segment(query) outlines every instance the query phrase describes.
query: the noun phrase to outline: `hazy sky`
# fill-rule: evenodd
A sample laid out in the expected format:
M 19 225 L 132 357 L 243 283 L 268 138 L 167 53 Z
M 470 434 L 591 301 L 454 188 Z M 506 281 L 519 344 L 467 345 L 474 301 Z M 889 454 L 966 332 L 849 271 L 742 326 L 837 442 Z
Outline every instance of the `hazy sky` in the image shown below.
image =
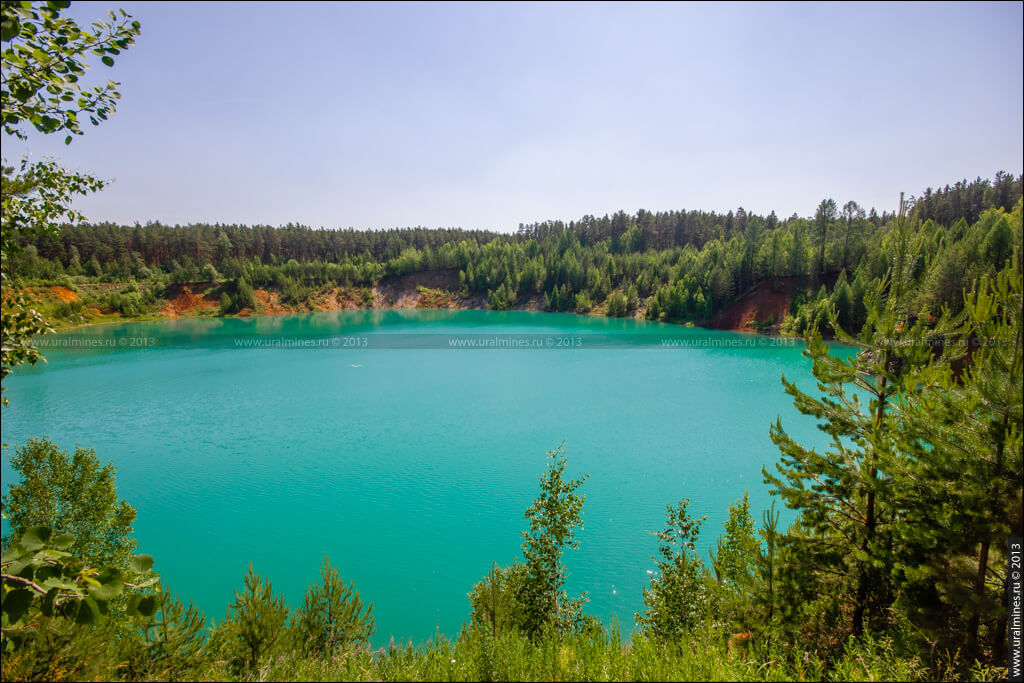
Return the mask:
M 92 220 L 284 224 L 368 228 L 423 225 L 512 230 L 521 222 L 637 210 L 695 209 L 809 215 L 824 196 L 892 211 L 902 190 L 910 193 L 1004 170 L 1019 175 L 1024 165 L 1022 3 L 799 4 L 527 4 L 155 3 L 75 2 L 69 12 L 78 19 L 100 19 L 108 8 L 122 7 L 142 23 L 142 34 L 111 70 L 97 63 L 93 76 L 121 80 L 123 97 L 115 117 L 64 147 L 61 135 L 31 134 L 27 146 L 3 139 L 3 154 L 9 163 L 26 151 L 117 181 L 79 206 Z

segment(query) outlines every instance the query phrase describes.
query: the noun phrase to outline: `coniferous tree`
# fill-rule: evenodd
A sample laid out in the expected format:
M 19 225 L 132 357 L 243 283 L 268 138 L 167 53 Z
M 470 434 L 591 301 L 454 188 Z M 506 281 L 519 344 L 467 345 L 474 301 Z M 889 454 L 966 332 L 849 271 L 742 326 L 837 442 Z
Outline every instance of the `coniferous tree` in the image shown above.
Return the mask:
M 724 533 L 719 539 L 716 552 L 711 553 L 712 568 L 716 579 L 717 615 L 735 628 L 747 630 L 753 619 L 751 612 L 755 590 L 756 571 L 760 550 L 750 510 L 749 495 L 745 491 L 744 498 L 729 506 L 729 514 L 724 526 Z
M 343 582 L 337 569 L 331 565 L 329 559 L 325 556 L 321 570 L 321 583 L 307 588 L 303 605 L 296 613 L 295 625 L 301 645 L 306 652 L 318 655 L 330 654 L 336 651 L 365 644 L 375 631 L 372 603 L 364 608 L 361 598 L 351 582 L 347 585 Z
M 101 277 L 103 274 L 103 269 L 98 260 L 95 254 L 94 254 L 86 266 L 86 274 L 92 277 Z
M 929 330 L 922 319 L 912 323 L 908 304 L 915 256 L 921 245 L 902 210 L 889 237 L 894 260 L 887 274 L 867 296 L 867 322 L 855 338 L 841 328 L 834 308 L 829 317 L 839 339 L 864 349 L 854 357 L 843 359 L 832 356 L 813 325 L 808 329 L 806 355 L 813 360 L 812 371 L 824 396 L 816 399 L 782 377 L 784 386 L 801 412 L 821 420 L 819 426 L 833 441 L 826 453 L 803 447 L 787 434 L 778 420 L 771 428 L 771 437 L 782 453 L 777 476 L 763 470 L 765 479 L 789 507 L 800 512 L 799 524 L 788 540 L 800 548 L 824 590 L 847 605 L 851 632 L 859 636 L 868 625 L 881 626 L 894 592 L 885 570 L 891 562 L 893 525 L 897 521 L 898 493 L 882 464 L 892 459 L 897 434 L 890 419 L 891 400 L 904 390 L 903 378 L 910 369 L 927 364 L 931 358 L 929 340 L 950 331 L 948 322 Z
M 229 314 L 233 312 L 233 305 L 232 298 L 225 292 L 221 294 L 219 301 L 219 313 L 221 316 Z
M 200 675 L 207 662 L 205 647 L 207 626 L 203 613 L 190 602 L 187 606 L 178 598 L 160 587 L 154 598 L 158 607 L 151 617 L 135 616 L 136 633 L 131 638 L 120 638 L 118 659 L 129 680 L 152 680 L 165 677 L 171 680 L 194 680 Z
M 505 567 L 498 567 L 496 562 L 487 576 L 475 585 L 468 595 L 471 606 L 471 623 L 488 631 L 493 637 L 507 630 L 517 630 L 525 633 L 527 627 L 524 621 L 526 611 L 519 600 L 524 594 L 524 586 L 528 579 L 526 564 L 515 561 L 512 565 Z
M 235 591 L 235 598 L 230 605 L 225 621 L 219 625 L 212 638 L 215 647 L 236 672 L 250 671 L 259 664 L 262 659 L 283 650 L 287 643 L 286 627 L 290 611 L 283 597 L 274 595 L 271 583 L 256 574 L 250 563 L 243 592 Z
M 771 653 L 772 639 L 774 633 L 776 594 L 775 584 L 777 560 L 778 530 L 779 513 L 775 509 L 775 502 L 774 498 L 769 509 L 762 514 L 762 527 L 759 531 L 759 535 L 764 542 L 764 550 L 759 559 L 758 572 L 758 579 L 763 590 L 756 596 L 760 604 L 766 603 L 766 607 L 763 611 L 764 617 L 763 628 L 767 635 L 766 641 L 767 651 Z
M 842 328 L 849 331 L 855 331 L 853 324 L 853 292 L 847 280 L 845 271 L 842 271 L 836 283 L 833 288 L 832 299 L 833 305 L 836 310 L 838 320 Z
M 994 279 L 984 278 L 964 302 L 967 318 L 954 347 L 959 354 L 960 344 L 976 344 L 968 366 L 959 377 L 946 365 L 924 368 L 907 380 L 925 388 L 903 398 L 899 418 L 905 436 L 904 457 L 892 465 L 898 485 L 908 498 L 899 530 L 897 575 L 903 584 L 905 611 L 937 642 L 951 649 L 962 648 L 969 663 L 982 655 L 981 632 L 984 628 L 993 660 L 1004 661 L 1006 612 L 1003 598 L 1006 578 L 1005 562 L 993 562 L 993 555 L 1000 557 L 1012 532 L 1020 535 L 1022 467 L 1022 383 L 1024 379 L 1022 368 L 1022 275 L 1013 263 Z
M 610 317 L 626 317 L 628 308 L 626 296 L 620 292 L 616 291 L 608 295 L 607 302 L 607 315 Z
M 815 271 L 820 276 L 825 273 L 825 248 L 827 239 L 829 224 L 837 217 L 837 206 L 835 201 L 829 198 L 822 201 L 818 207 L 815 216 L 815 229 L 819 243 L 819 251 Z
M 238 312 L 246 308 L 255 308 L 255 293 L 250 281 L 243 277 L 238 279 L 236 286 L 236 292 L 231 301 L 232 312 Z
M 849 241 L 853 230 L 854 220 L 864 219 L 864 209 L 855 201 L 852 200 L 843 205 L 843 213 L 846 219 L 846 228 L 845 232 L 841 266 L 844 270 L 849 267 L 848 260 Z

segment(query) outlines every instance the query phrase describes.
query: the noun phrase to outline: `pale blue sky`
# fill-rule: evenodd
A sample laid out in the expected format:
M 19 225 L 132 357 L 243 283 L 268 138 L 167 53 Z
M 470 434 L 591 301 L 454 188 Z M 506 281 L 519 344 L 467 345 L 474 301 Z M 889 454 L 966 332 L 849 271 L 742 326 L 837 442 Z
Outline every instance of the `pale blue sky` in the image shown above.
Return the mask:
M 3 140 L 8 163 L 26 150 L 117 181 L 79 206 L 92 220 L 284 224 L 288 221 L 327 227 L 456 226 L 510 231 L 522 222 L 636 210 L 695 209 L 809 215 L 824 196 L 892 211 L 899 195 L 1005 170 L 1018 175 L 1023 167 L 1022 4 L 589 4 L 118 3 L 74 2 L 70 14 L 81 19 L 101 18 L 107 8 L 123 7 L 142 23 L 143 34 L 112 70 L 98 64 L 93 72 L 122 81 L 123 98 L 115 117 L 64 147 L 61 136 L 32 135 L 27 146 Z

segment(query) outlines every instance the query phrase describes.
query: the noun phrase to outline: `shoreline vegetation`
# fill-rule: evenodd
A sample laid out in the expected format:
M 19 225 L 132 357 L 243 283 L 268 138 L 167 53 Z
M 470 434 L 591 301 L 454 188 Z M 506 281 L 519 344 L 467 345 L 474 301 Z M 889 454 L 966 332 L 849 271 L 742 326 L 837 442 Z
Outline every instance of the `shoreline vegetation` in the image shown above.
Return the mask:
M 343 311 L 444 310 L 472 311 L 494 310 L 476 297 L 463 297 L 456 293 L 419 286 L 414 289 L 400 292 L 398 300 L 391 301 L 380 295 L 377 286 L 371 289 L 372 303 L 366 306 L 347 305 L 353 300 L 343 292 L 333 293 L 338 303 L 331 306 L 332 292 L 326 292 L 327 303 L 302 307 L 287 307 L 280 304 L 280 293 L 261 289 L 253 291 L 260 302 L 254 308 L 231 314 L 219 314 L 215 305 L 210 305 L 211 295 L 223 288 L 224 282 L 201 282 L 184 284 L 180 294 L 158 310 L 129 317 L 111 309 L 87 308 L 81 321 L 57 319 L 52 326 L 54 331 L 61 332 L 103 325 L 183 319 L 219 319 L 272 317 L 282 315 Z M 41 307 L 52 306 L 57 298 L 62 302 L 83 300 L 81 284 L 69 287 L 65 284 L 30 286 L 22 290 L 30 302 Z M 746 327 L 724 330 L 710 326 L 709 321 L 660 321 L 666 324 L 741 332 L 754 332 L 767 335 L 778 334 L 774 329 Z M 545 312 L 542 303 L 535 300 L 503 310 L 534 313 Z M 594 317 L 609 317 L 605 310 L 595 308 L 585 313 L 568 312 L 571 314 Z M 641 309 L 629 319 L 641 321 L 646 320 Z M 122 292 L 133 283 L 120 283 Z

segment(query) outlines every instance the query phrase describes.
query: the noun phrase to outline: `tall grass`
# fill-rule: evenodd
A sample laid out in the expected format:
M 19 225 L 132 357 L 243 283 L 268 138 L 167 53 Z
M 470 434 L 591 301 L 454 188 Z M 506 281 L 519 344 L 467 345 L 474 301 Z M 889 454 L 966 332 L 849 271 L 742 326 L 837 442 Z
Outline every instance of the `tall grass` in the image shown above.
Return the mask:
M 439 637 L 420 647 L 391 645 L 387 648 L 351 651 L 320 660 L 286 655 L 263 662 L 245 678 L 260 681 L 313 681 L 336 680 L 367 681 L 783 681 L 997 680 L 1005 673 L 999 668 L 974 667 L 965 679 L 963 671 L 952 665 L 929 668 L 917 655 L 906 656 L 889 637 L 850 639 L 841 657 L 828 663 L 811 652 L 786 652 L 785 642 L 779 648 L 782 652 L 768 653 L 753 647 L 732 652 L 712 634 L 698 635 L 682 643 L 662 643 L 637 634 L 626 644 L 614 626 L 609 630 L 559 639 L 553 636 L 536 642 L 512 632 L 493 636 L 479 629 L 466 630 L 453 640 Z M 233 680 L 226 670 L 213 663 L 204 677 L 209 680 Z

